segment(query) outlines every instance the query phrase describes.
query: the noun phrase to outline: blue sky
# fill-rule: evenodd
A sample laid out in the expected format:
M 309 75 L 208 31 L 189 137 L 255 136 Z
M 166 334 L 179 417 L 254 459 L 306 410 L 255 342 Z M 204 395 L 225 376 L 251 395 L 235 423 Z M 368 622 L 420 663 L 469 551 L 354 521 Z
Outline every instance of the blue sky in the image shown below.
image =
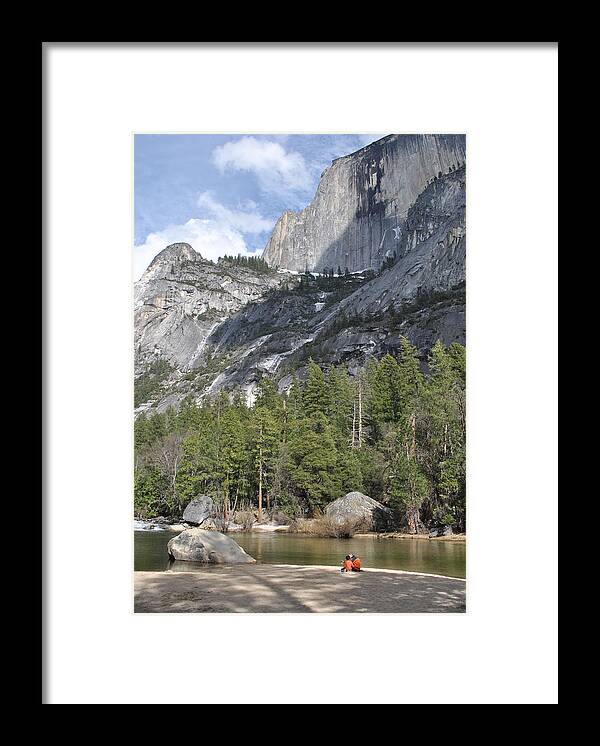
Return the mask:
M 206 258 L 215 260 L 224 254 L 249 254 L 262 251 L 277 219 L 285 209 L 300 210 L 311 201 L 323 169 L 335 158 L 353 152 L 383 135 L 142 135 L 135 135 L 135 228 L 134 265 L 135 279 L 139 278 L 154 256 L 168 244 L 179 241 L 188 242 Z

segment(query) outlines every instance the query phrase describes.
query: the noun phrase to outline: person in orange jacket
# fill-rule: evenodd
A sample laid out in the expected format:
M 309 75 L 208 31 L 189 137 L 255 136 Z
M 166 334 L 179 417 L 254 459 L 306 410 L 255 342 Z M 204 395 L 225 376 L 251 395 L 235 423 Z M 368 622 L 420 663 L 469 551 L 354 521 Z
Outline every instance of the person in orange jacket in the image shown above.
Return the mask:
M 351 570 L 356 572 L 361 571 L 361 562 L 360 558 L 353 554 L 351 556 L 350 555 L 352 564 Z
M 342 563 L 341 572 L 348 572 L 352 571 L 352 560 L 350 556 L 351 555 L 346 555 L 345 559 Z

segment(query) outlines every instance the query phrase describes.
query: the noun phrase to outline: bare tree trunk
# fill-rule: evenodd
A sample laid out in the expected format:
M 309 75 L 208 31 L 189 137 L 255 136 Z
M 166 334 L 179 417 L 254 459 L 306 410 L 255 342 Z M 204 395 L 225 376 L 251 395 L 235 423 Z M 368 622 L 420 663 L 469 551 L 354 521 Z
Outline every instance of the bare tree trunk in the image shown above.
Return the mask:
M 358 387 L 358 447 L 361 448 L 362 446 L 362 381 L 359 376 Z
M 262 493 L 263 473 L 262 450 L 262 445 L 259 448 L 259 479 L 258 502 L 258 517 L 257 515 L 258 522 L 262 522 Z M 261 425 L 260 432 L 260 437 L 262 441 L 262 423 Z
M 287 425 L 288 417 L 286 400 L 284 397 L 282 402 L 283 414 L 283 441 L 287 440 Z
M 231 513 L 234 514 L 237 508 L 238 498 L 239 490 L 239 486 L 236 490 L 235 500 L 234 501 L 233 508 L 231 509 Z
M 262 459 L 259 464 L 259 478 L 258 501 L 258 514 L 257 518 L 258 522 L 262 522 Z
M 351 448 L 356 448 L 356 412 L 357 406 L 355 401 L 353 404 L 353 412 L 352 429 L 351 444 Z
M 419 509 L 415 507 L 412 507 L 407 510 L 407 520 L 409 531 L 409 533 L 414 534 L 420 533 L 422 523 L 420 518 Z
M 176 456 L 174 460 L 173 472 L 172 485 L 173 501 L 175 506 L 179 505 L 178 504 L 177 497 L 176 483 L 177 475 L 177 469 L 178 459 Z
M 460 416 L 460 420 L 463 439 L 466 438 L 466 405 L 464 392 L 461 392 L 458 403 Z

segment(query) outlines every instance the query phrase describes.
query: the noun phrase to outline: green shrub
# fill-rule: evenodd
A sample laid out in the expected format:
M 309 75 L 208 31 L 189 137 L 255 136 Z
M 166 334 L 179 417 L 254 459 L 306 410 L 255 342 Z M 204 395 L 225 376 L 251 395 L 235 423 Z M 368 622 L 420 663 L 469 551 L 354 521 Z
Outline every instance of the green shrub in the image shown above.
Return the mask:
M 165 380 L 173 369 L 171 365 L 165 359 L 160 359 L 148 365 L 143 373 L 134 381 L 134 408 L 148 401 L 160 390 L 162 382 Z

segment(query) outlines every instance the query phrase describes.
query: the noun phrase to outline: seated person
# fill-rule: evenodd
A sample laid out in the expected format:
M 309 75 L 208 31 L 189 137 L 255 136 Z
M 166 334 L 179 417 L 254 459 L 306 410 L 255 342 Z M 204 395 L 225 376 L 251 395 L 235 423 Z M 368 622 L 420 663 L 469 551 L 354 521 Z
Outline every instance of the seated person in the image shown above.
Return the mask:
M 356 572 L 361 571 L 361 562 L 360 558 L 353 554 L 350 556 L 352 564 L 351 570 Z
M 341 572 L 348 572 L 352 571 L 352 560 L 350 556 L 351 555 L 346 555 L 345 559 L 342 563 Z

